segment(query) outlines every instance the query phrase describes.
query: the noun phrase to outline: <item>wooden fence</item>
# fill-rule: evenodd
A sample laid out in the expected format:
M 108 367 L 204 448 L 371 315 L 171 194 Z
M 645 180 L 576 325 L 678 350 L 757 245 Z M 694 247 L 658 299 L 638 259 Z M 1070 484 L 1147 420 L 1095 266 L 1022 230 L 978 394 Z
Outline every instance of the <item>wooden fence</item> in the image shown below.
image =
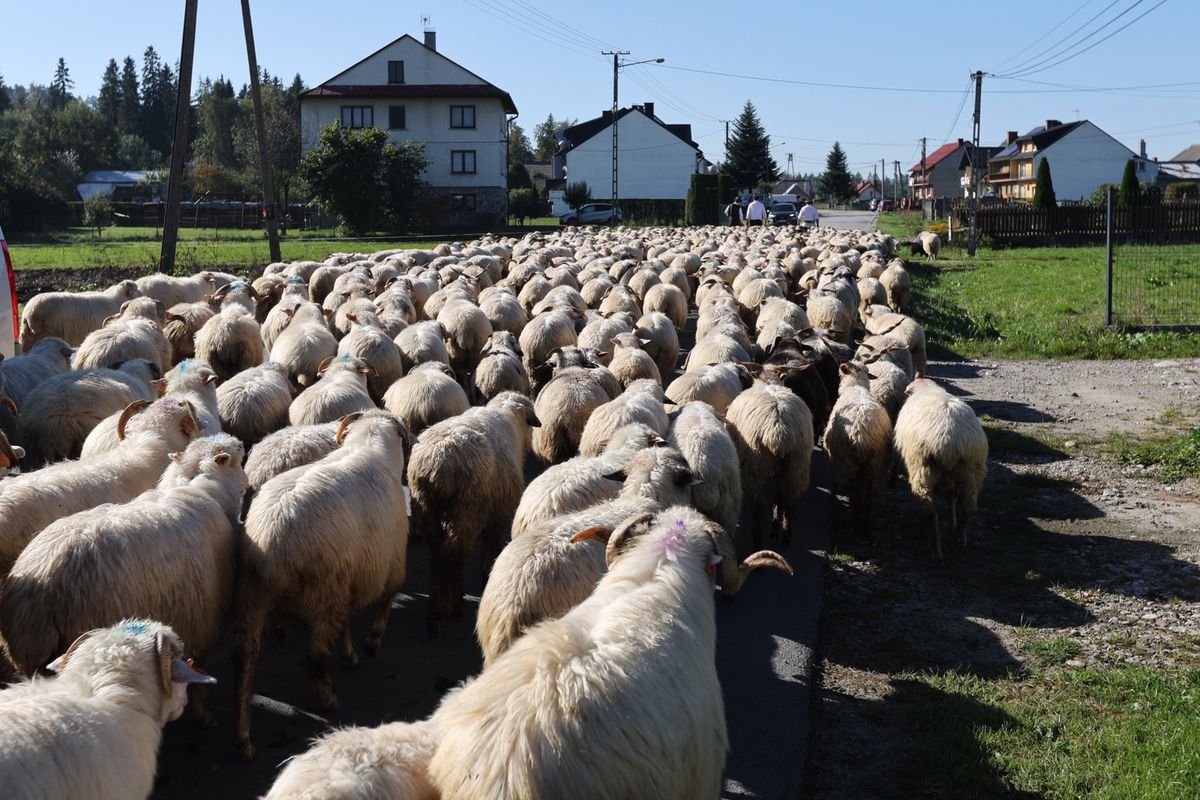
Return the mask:
M 1107 213 L 1104 205 L 1080 204 L 1067 204 L 1051 209 L 1035 209 L 1028 205 L 984 204 L 978 210 L 977 229 L 980 236 L 995 246 L 1095 244 L 1103 243 L 1106 237 Z M 1188 201 L 1148 203 L 1114 209 L 1114 234 L 1120 241 L 1173 242 L 1200 241 L 1200 201 Z M 969 222 L 969 210 L 965 203 L 956 203 L 954 210 L 956 225 L 965 228 Z

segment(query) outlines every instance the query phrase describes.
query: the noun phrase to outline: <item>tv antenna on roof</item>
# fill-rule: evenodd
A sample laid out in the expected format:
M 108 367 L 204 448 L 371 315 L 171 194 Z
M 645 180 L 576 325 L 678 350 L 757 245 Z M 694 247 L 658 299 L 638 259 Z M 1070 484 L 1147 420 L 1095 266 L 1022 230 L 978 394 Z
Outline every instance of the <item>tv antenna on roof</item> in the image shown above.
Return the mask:
M 421 23 L 423 27 L 423 30 L 429 30 L 431 23 L 431 17 L 428 15 L 421 15 Z

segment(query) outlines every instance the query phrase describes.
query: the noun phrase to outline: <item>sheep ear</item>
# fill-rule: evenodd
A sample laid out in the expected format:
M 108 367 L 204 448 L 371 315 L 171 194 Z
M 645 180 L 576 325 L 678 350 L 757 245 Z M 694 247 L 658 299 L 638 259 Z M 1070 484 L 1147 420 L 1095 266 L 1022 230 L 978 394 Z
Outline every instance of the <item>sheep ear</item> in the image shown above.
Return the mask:
M 163 396 L 167 390 L 167 380 L 164 378 L 158 378 L 150 382 L 156 389 L 159 397 Z
M 180 451 L 176 451 L 168 454 L 169 458 L 173 461 L 177 463 L 181 462 L 184 454 Z
M 7 409 L 13 416 L 19 416 L 19 410 L 17 404 L 12 399 L 5 395 L 0 395 L 0 405 Z
M 223 451 L 216 454 L 214 458 L 215 463 L 223 466 L 231 462 L 231 455 L 228 453 Z
M 206 377 L 204 381 L 205 385 L 211 384 L 215 384 L 219 380 L 219 376 L 214 374 Z
M 570 542 L 577 543 L 587 541 L 598 541 L 608 543 L 613 532 L 612 528 L 597 526 L 593 526 L 580 531 L 571 537 Z
M 611 473 L 604 475 L 603 479 L 620 483 L 624 482 L 627 476 L 623 470 L 618 470 Z
M 120 313 L 106 317 L 103 321 L 101 327 L 105 327 L 112 323 L 120 318 Z
M 49 663 L 46 668 L 53 672 L 60 672 L 67 664 L 70 658 L 77 649 L 92 635 L 93 631 L 89 631 L 80 635 L 68 648 L 63 654 Z
M 850 374 L 853 370 L 850 364 L 846 363 L 839 364 L 839 372 L 844 375 Z
M 532 427 L 541 427 L 541 421 L 534 412 L 530 411 L 527 415 L 526 419 L 527 423 Z
M 638 341 L 640 342 L 643 347 L 651 343 L 652 341 L 651 339 L 643 338 L 639 338 Z
M 338 447 L 342 445 L 345 433 L 348 427 L 356 420 L 363 416 L 362 411 L 349 414 L 341 418 L 340 423 L 335 437 L 335 441 Z
M 630 538 L 634 529 L 643 525 L 648 524 L 654 519 L 654 514 L 647 512 L 641 512 L 624 520 L 613 532 L 609 538 L 606 549 L 606 564 L 610 567 Z
M 320 364 L 317 371 L 318 376 L 323 375 L 326 370 L 333 361 L 335 357 L 326 357 Z
M 124 440 L 126 435 L 126 424 L 131 417 L 145 409 L 150 404 L 144 400 L 137 400 L 127 406 L 122 412 L 118 420 L 116 429 L 119 440 Z

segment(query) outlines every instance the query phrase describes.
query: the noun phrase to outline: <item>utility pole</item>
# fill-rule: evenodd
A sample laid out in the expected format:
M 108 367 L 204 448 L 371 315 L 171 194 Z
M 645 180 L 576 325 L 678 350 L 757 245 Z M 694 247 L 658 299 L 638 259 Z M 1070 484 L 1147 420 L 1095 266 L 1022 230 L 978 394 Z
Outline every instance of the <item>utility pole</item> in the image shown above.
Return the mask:
M 618 109 L 618 77 L 620 65 L 619 60 L 620 55 L 628 55 L 630 51 L 602 51 L 602 55 L 613 55 L 613 94 L 611 118 L 612 132 L 611 203 L 616 208 L 618 201 L 618 127 L 617 123 Z M 612 218 L 615 225 L 615 212 Z
M 922 184 L 924 184 L 926 180 L 926 137 L 921 137 L 921 174 Z
M 976 253 L 977 241 L 977 222 L 979 175 L 978 155 L 980 144 L 981 106 L 981 98 L 983 71 L 976 71 L 973 76 L 975 81 L 975 99 L 972 138 L 971 162 L 972 172 L 970 206 L 970 227 L 968 245 L 968 256 L 974 257 Z
M 893 202 L 898 208 L 900 196 L 900 169 L 899 171 L 900 162 L 897 160 L 893 161 L 894 171 Z
M 885 198 L 884 183 L 886 179 L 886 160 L 881 158 L 879 176 L 880 176 L 879 189 L 879 199 L 881 200 Z
M 789 152 L 785 155 L 787 155 L 787 169 L 788 179 L 791 180 L 794 178 L 794 153 Z
M 190 88 L 194 49 L 198 0 L 185 0 L 185 14 L 179 66 L 178 82 L 167 201 L 164 209 L 163 226 L 163 237 L 160 252 L 159 271 L 166 273 L 173 271 L 174 267 L 182 192 L 183 165 L 187 147 L 187 136 L 190 113 Z
M 282 262 L 277 226 L 276 211 L 262 105 L 260 81 L 255 48 L 249 0 L 241 0 L 245 36 L 256 130 L 262 191 L 270 253 L 272 262 Z

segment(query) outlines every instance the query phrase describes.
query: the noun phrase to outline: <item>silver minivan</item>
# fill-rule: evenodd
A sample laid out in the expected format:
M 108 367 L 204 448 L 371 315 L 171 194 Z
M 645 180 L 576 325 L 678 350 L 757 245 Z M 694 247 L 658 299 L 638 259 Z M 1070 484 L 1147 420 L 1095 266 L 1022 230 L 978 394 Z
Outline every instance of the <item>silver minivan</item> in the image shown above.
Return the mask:
M 3 267 L 0 271 L 0 356 L 7 358 L 15 355 L 18 336 L 18 307 L 14 273 L 11 258 L 2 229 L 0 229 L 0 252 L 2 256 Z

